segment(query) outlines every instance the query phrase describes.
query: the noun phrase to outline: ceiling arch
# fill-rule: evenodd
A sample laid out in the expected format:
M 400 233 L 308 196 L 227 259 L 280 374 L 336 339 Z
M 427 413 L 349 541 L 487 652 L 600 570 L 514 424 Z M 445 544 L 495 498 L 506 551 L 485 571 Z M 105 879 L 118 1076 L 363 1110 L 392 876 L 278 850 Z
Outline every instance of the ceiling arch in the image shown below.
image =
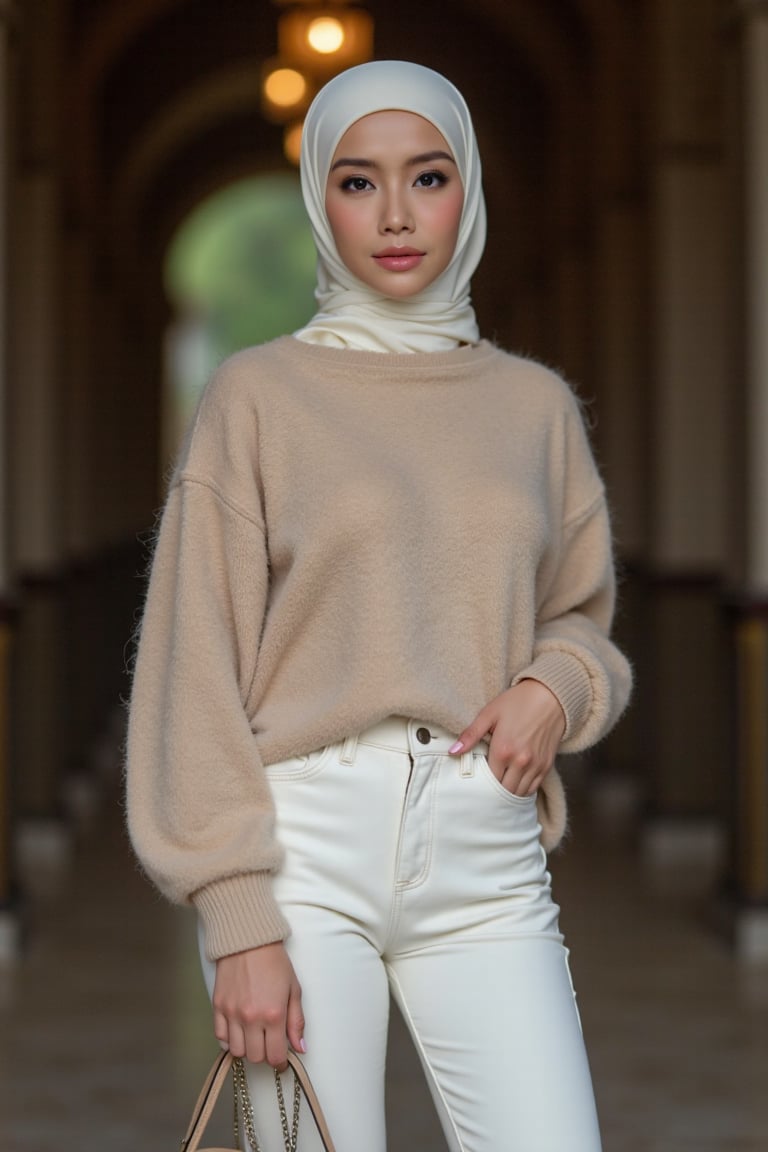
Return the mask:
M 200 79 L 198 83 L 169 101 L 127 151 L 116 175 L 112 211 L 114 233 L 128 252 L 134 247 L 135 229 L 141 214 L 142 203 L 153 183 L 164 168 L 170 166 L 187 145 L 202 138 L 240 116 L 247 116 L 253 137 L 253 148 L 247 150 L 247 156 L 233 157 L 231 168 L 237 172 L 246 164 L 253 164 L 253 151 L 260 151 L 279 165 L 281 161 L 280 151 L 267 136 L 259 116 L 260 97 L 258 60 L 252 59 Z M 189 189 L 178 196 L 188 203 Z
M 129 3 L 114 1 L 101 7 L 90 21 L 86 23 L 83 33 L 74 46 L 76 51 L 75 70 L 78 88 L 86 94 L 95 90 L 112 63 L 122 52 L 126 44 L 137 38 L 143 30 L 158 20 L 165 12 L 185 4 L 187 0 L 133 0 Z
M 143 105 L 153 117 L 162 101 L 153 95 L 162 89 L 164 98 L 176 102 L 179 91 L 194 83 L 195 60 L 202 67 L 201 50 L 215 69 L 225 54 L 234 68 L 238 52 L 252 59 L 256 45 L 262 59 L 274 52 L 277 11 L 265 0 L 257 6 L 252 0 L 227 0 L 226 6 L 205 0 L 108 0 L 80 11 L 73 0 L 71 124 L 76 130 L 76 162 L 72 176 L 86 209 L 93 210 L 99 202 L 112 154 L 133 147 L 128 137 L 143 132 L 140 114 Z M 576 9 L 568 0 L 540 0 L 533 6 L 526 0 L 442 0 L 440 23 L 455 35 L 470 20 L 484 19 L 491 31 L 525 60 L 542 85 L 561 99 L 581 88 L 591 41 L 589 20 L 606 14 L 612 0 L 583 0 Z M 399 55 L 402 51 L 402 27 L 409 28 L 409 44 L 415 13 L 411 0 L 368 0 L 376 22 L 378 55 Z M 425 52 L 440 46 L 441 35 L 432 12 L 432 31 L 423 45 Z M 186 57 L 189 67 L 180 67 Z
M 262 142 L 280 155 L 281 130 L 270 126 L 266 128 L 259 115 L 258 79 L 260 56 L 253 53 L 252 43 L 249 52 L 217 68 L 197 69 L 191 81 L 168 91 L 132 134 L 126 134 L 121 147 L 113 146 L 115 163 L 99 198 L 102 204 L 109 202 L 113 193 L 120 206 L 117 212 L 122 226 L 110 230 L 114 236 L 124 234 L 131 204 L 138 205 L 142 187 L 149 187 L 164 164 L 174 165 L 174 155 L 199 133 L 205 133 L 218 117 L 223 125 L 231 116 L 248 110 L 252 117 L 251 131 L 260 133 Z M 488 104 L 487 121 L 499 119 L 498 108 L 502 109 L 502 125 L 517 115 L 522 104 L 530 105 L 534 98 L 529 90 L 520 88 L 530 74 L 511 54 L 509 47 L 500 48 L 495 30 L 482 23 L 473 32 L 475 39 L 472 43 L 469 27 L 465 28 L 478 58 L 486 58 L 496 79 L 484 72 L 467 79 L 474 82 L 477 104 Z M 412 14 L 409 27 L 412 40 L 438 51 L 441 45 L 430 44 L 429 30 L 435 15 L 426 4 L 420 29 L 417 14 Z M 511 59 L 515 61 L 512 86 L 504 74 Z M 383 55 L 391 50 L 383 34 Z M 442 67 L 442 59 L 424 61 Z M 452 60 L 453 67 L 459 67 L 460 61 Z M 119 79 L 110 82 L 120 87 Z M 246 143 L 246 152 L 253 151 Z M 115 218 L 114 207 L 109 214 Z
M 109 264 L 131 263 L 145 278 L 153 270 L 140 268 L 141 239 L 151 230 L 160 247 L 177 221 L 200 197 L 231 177 L 282 164 L 280 129 L 265 123 L 259 113 L 258 76 L 261 62 L 275 51 L 277 10 L 266 0 L 86 0 L 72 0 L 73 17 L 71 122 L 79 132 L 69 169 L 79 217 L 99 220 L 97 231 L 109 248 Z M 517 231 L 504 252 L 510 276 L 545 263 L 552 230 L 566 243 L 581 243 L 597 181 L 605 168 L 614 184 L 628 163 L 617 142 L 625 139 L 629 11 L 636 6 L 615 0 L 438 0 L 367 0 L 376 21 L 377 56 L 402 56 L 404 27 L 411 56 L 451 75 L 465 92 L 475 115 L 483 153 L 497 169 L 487 197 L 498 219 Z M 538 219 L 530 237 L 521 233 L 519 221 L 527 213 Z M 527 166 L 523 174 L 504 174 L 504 165 Z M 528 254 L 509 261 L 511 242 Z
M 233 112 L 258 109 L 260 101 L 258 60 L 245 60 L 237 66 L 202 78 L 197 84 L 172 99 L 162 108 L 143 134 L 133 141 L 120 166 L 116 183 L 119 188 L 121 200 L 135 204 L 140 197 L 142 188 L 163 163 L 166 156 L 173 154 L 181 142 L 197 135 L 218 122 L 227 120 Z
M 555 82 L 560 74 L 569 72 L 569 55 L 576 39 L 582 39 L 585 33 L 593 32 L 602 24 L 610 23 L 617 14 L 617 0 L 577 0 L 576 9 L 581 13 L 579 35 L 574 37 L 578 18 L 572 5 L 566 0 L 554 4 L 549 0 L 541 0 L 533 6 L 526 0 L 458 0 L 451 5 L 458 11 L 482 9 L 499 28 L 509 30 L 541 73 Z M 107 0 L 85 24 L 82 35 L 74 45 L 76 55 L 74 71 L 81 93 L 86 94 L 97 88 L 103 77 L 128 45 L 169 12 L 187 5 L 190 0 L 133 0 L 127 5 L 124 0 Z M 396 3 L 368 0 L 368 6 L 381 24 L 388 17 L 397 22 Z M 218 11 L 223 15 L 225 10 L 222 5 Z

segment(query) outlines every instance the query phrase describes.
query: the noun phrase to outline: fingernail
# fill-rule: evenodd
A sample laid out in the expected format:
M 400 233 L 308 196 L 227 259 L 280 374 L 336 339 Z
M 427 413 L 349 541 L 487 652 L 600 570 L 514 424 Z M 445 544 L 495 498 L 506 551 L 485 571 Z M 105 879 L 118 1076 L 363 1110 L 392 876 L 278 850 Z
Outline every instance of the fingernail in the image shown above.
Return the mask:
M 302 1054 L 306 1053 L 307 1049 L 306 1042 L 302 1036 L 299 1043 L 299 1049 Z
M 449 748 L 449 754 L 454 754 L 459 752 L 463 750 L 464 746 L 463 742 L 457 741 Z

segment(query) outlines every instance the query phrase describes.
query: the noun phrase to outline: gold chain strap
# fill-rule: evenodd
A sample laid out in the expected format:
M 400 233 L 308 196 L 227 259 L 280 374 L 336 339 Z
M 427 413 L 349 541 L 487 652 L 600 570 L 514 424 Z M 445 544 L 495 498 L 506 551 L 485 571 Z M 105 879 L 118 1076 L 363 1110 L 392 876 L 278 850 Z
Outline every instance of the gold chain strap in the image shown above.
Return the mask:
M 290 1131 L 288 1121 L 280 1073 L 275 1069 L 276 1090 L 278 1101 L 285 1147 L 285 1152 L 296 1152 L 297 1147 L 301 1093 L 298 1079 L 294 1075 L 293 1111 Z
M 262 1152 L 256 1133 L 253 1107 L 247 1085 L 247 1081 L 243 1060 L 239 1058 L 233 1061 L 232 1070 L 234 1085 L 234 1128 L 235 1148 L 240 1150 L 240 1111 L 242 1107 L 244 1129 L 251 1152 Z M 274 1073 L 277 1097 L 283 1134 L 285 1152 L 296 1152 L 297 1148 L 301 1091 L 298 1079 L 294 1076 L 293 1109 L 290 1127 L 289 1125 L 280 1073 L 275 1068 Z

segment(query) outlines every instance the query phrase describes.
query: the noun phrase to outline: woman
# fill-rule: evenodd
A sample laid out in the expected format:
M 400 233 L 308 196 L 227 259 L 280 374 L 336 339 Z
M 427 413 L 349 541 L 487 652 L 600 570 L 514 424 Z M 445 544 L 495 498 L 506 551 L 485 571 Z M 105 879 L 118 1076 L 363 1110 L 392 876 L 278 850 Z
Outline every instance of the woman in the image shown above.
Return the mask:
M 218 1041 L 248 1059 L 252 1092 L 266 1092 L 264 1152 L 282 1148 L 266 1065 L 283 1066 L 288 1044 L 305 1054 L 340 1152 L 384 1151 L 383 1073 L 390 988 L 414 1037 L 450 1148 L 464 1152 L 596 1152 L 599 1138 L 589 1074 L 544 854 L 564 832 L 565 806 L 554 754 L 589 747 L 615 723 L 630 690 L 627 663 L 607 638 L 615 592 L 605 498 L 572 393 L 552 372 L 480 340 L 468 290 L 485 241 L 485 215 L 474 130 L 462 97 L 445 78 L 415 64 L 387 61 L 360 66 L 330 81 L 308 111 L 302 146 L 302 185 L 318 251 L 318 312 L 303 331 L 231 357 L 207 388 L 173 480 L 157 543 L 137 660 L 129 729 L 128 794 L 130 833 L 149 875 L 171 899 L 195 905 Z

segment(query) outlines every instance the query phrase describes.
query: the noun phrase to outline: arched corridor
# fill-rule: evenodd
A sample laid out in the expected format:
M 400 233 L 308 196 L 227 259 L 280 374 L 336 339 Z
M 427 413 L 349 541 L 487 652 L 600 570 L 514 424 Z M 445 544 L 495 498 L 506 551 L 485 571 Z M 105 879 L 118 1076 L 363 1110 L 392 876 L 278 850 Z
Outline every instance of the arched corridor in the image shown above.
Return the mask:
M 765 1148 L 768 1118 L 747 1094 L 753 1072 L 768 1076 L 763 973 L 768 951 L 768 0 L 368 0 L 377 58 L 404 56 L 444 71 L 465 92 L 478 126 L 492 239 L 473 288 L 481 328 L 502 343 L 563 369 L 588 407 L 595 447 L 611 496 L 622 579 L 618 632 L 637 669 L 637 695 L 619 727 L 587 760 L 563 767 L 579 799 L 575 841 L 554 864 L 561 887 L 568 889 L 582 1010 L 593 1031 L 597 1087 L 607 1104 L 606 1148 Z M 167 248 L 180 223 L 207 195 L 242 177 L 287 172 L 281 127 L 261 115 L 260 70 L 277 49 L 278 4 L 254 0 L 0 0 L 0 915 L 4 1036 L 24 1045 L 22 1016 L 58 965 L 67 965 L 71 1010 L 56 1003 L 32 1033 L 48 1046 L 57 1011 L 62 1060 L 78 1013 L 87 1014 L 87 958 L 105 948 L 98 1012 L 109 1016 L 121 969 L 89 919 L 115 916 L 114 939 L 124 941 L 109 891 L 122 891 L 138 954 L 162 967 L 163 998 L 200 994 L 175 978 L 186 919 L 157 903 L 132 870 L 119 827 L 117 746 L 149 539 L 163 492 L 163 343 L 173 312 L 162 282 Z M 176 1038 L 152 1068 L 173 1081 L 164 1122 L 183 1113 L 208 1043 L 195 1031 L 195 1068 L 185 1066 Z M 137 964 L 130 1013 L 114 1019 L 136 1064 L 130 1019 L 147 1021 L 159 989 Z M 679 1067 L 708 1047 L 734 1058 L 719 1087 Z M 659 1075 L 679 1078 L 680 1107 L 661 1118 L 649 1110 Z M 676 1034 L 670 1023 L 684 1001 L 703 1030 Z M 622 916 L 624 889 L 633 915 L 612 947 L 605 924 Z M 145 1071 L 126 1095 L 132 1099 L 165 1092 Z M 46 1152 L 21 1126 L 7 1147 Z M 706 1122 L 695 1140 L 690 1131 L 697 1101 Z M 82 1068 L 101 1059 L 88 1046 L 77 1058 Z M 635 1144 L 623 1109 L 638 1110 Z M 635 1076 L 655 1088 L 633 1096 Z M 664 963 L 646 971 L 637 952 Z

